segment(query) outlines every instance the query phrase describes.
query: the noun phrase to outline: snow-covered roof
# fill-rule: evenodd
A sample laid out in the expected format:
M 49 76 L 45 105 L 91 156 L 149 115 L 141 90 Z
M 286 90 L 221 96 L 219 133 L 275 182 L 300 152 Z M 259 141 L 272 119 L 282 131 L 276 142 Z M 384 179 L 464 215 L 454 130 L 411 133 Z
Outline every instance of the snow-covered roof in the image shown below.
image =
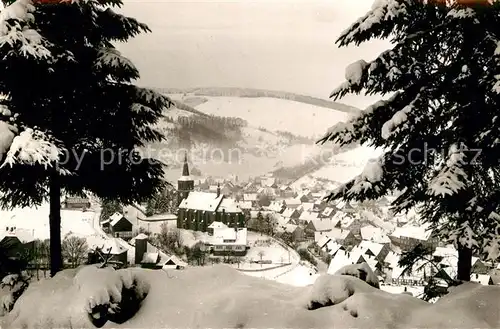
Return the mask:
M 252 207 L 252 202 L 250 201 L 239 201 L 239 205 L 240 209 L 245 210 L 251 209 Z
M 303 212 L 302 212 L 299 218 L 299 220 L 305 221 L 309 221 L 318 220 L 319 213 L 313 212 L 305 211 Z
M 301 205 L 302 202 L 297 198 L 288 198 L 290 199 L 285 199 L 284 201 L 287 206 L 297 206 Z
M 287 185 L 282 185 L 281 187 L 280 185 L 280 190 L 282 191 L 291 190 L 291 187 Z
M 241 213 L 242 211 L 235 199 L 229 198 L 223 198 L 217 210 L 222 211 L 224 211 L 228 213 Z
M 359 248 L 366 254 L 369 249 L 374 256 L 378 256 L 384 247 L 384 245 L 379 243 L 377 243 L 370 241 L 363 240 L 359 245 Z
M 116 212 L 109 218 L 110 220 L 110 225 L 113 226 L 117 224 L 122 218 L 125 218 L 124 215 L 118 212 Z
M 392 236 L 399 238 L 400 237 L 404 237 L 411 238 L 423 241 L 427 241 L 430 237 L 432 233 L 432 231 L 430 230 L 428 225 L 424 224 L 420 226 L 406 225 L 405 226 L 396 228 L 392 234 Z
M 213 222 L 207 227 L 213 229 L 228 228 L 228 226 L 227 225 L 223 223 L 218 221 L 215 221 Z
M 305 202 L 301 204 L 299 209 L 300 209 L 305 212 L 311 212 L 314 208 L 314 203 L 309 202 Z
M 319 231 L 326 232 L 332 231 L 335 227 L 335 223 L 327 219 L 321 220 L 323 219 L 313 219 L 311 220 L 310 221 L 311 225 L 314 227 L 315 231 Z M 301 218 L 302 220 L 302 215 Z
M 167 263 L 172 263 L 176 265 L 176 266 L 187 267 L 188 265 L 187 263 L 180 259 L 176 256 L 174 255 L 170 255 L 163 263 L 163 268 L 169 268 L 167 267 L 171 265 Z
M 327 236 L 327 235 L 320 231 L 319 232 L 315 232 L 315 241 L 319 248 L 323 248 L 330 240 L 331 242 L 331 238 Z
M 285 205 L 284 205 L 283 201 L 274 201 L 269 205 L 268 209 L 275 212 L 280 212 L 284 209 Z
M 323 215 L 321 216 L 329 217 L 333 214 L 334 210 L 334 208 L 330 207 L 326 207 L 321 214 Z
M 360 233 L 363 240 L 376 242 L 377 243 L 390 243 L 390 239 L 389 238 L 384 232 L 381 228 L 372 226 L 373 225 L 369 225 L 360 228 Z
M 32 230 L 20 228 L 14 227 L 16 226 L 12 226 L 10 227 L 6 227 L 6 228 L 0 235 L 0 241 L 2 241 L 6 238 L 17 238 L 21 243 L 26 244 L 24 243 L 29 243 L 35 240 Z
M 353 263 L 350 259 L 347 254 L 344 250 L 338 250 L 338 251 L 332 259 L 330 263 L 328 268 L 327 273 L 332 275 L 334 274 L 344 266 L 353 264 Z
M 286 224 L 285 227 L 285 232 L 292 233 L 300 226 L 293 224 Z
M 333 228 L 332 230 L 327 233 L 327 235 L 336 240 L 344 240 L 350 233 L 350 231 L 336 228 Z
M 257 193 L 245 193 L 243 196 L 244 201 L 256 201 L 258 200 L 258 196 Z
M 289 217 L 288 218 L 292 216 L 295 211 L 297 211 L 296 209 L 292 208 L 287 208 L 283 211 L 282 215 L 285 217 Z
M 475 282 L 479 283 L 483 285 L 489 285 L 490 281 L 491 281 L 491 277 L 490 275 L 482 274 L 473 274 L 475 273 L 471 274 L 470 280 L 473 282 Z
M 233 228 L 219 228 L 214 230 L 214 234 L 212 238 L 212 243 L 219 245 L 247 245 L 247 228 L 240 228 L 236 230 Z M 233 242 L 224 242 L 224 240 L 236 240 Z
M 332 240 L 329 240 L 324 247 L 330 255 L 334 255 L 340 250 L 345 250 L 343 246 Z
M 133 239 L 138 240 L 144 240 L 148 239 L 148 236 L 146 234 L 142 233 L 141 233 L 138 235 Z
M 159 262 L 160 258 L 160 257 L 159 253 L 155 252 L 156 253 L 146 252 L 143 255 L 141 262 L 141 264 L 156 264 Z
M 187 198 L 183 199 L 179 206 L 180 209 L 190 209 L 195 210 L 215 212 L 223 199 L 222 195 L 217 196 L 215 193 L 210 193 L 197 191 L 193 191 L 189 193 Z

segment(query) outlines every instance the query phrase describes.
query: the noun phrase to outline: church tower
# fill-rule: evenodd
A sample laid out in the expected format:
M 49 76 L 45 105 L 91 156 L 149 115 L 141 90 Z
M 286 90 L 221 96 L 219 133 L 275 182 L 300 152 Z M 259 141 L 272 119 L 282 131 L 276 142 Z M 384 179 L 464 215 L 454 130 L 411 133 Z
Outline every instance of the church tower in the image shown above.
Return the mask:
M 185 154 L 182 175 L 178 180 L 178 196 L 177 205 L 179 205 L 183 199 L 187 198 L 190 192 L 194 190 L 194 181 L 192 177 L 190 176 L 187 158 L 187 151 Z

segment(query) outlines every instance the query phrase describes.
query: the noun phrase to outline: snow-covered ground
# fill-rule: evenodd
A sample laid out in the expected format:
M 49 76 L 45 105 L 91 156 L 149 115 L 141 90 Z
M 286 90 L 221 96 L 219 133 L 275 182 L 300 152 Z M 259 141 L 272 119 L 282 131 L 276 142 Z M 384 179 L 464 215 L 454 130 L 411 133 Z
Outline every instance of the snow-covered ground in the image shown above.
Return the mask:
M 352 276 L 321 276 L 310 287 L 294 287 L 243 275 L 227 266 L 218 265 L 211 267 L 189 268 L 183 271 L 155 271 L 139 269 L 128 269 L 116 271 L 91 267 L 65 271 L 55 278 L 42 281 L 29 287 L 6 317 L 0 319 L 0 325 L 3 329 L 24 328 L 95 328 L 90 319 L 97 301 L 106 309 L 114 301 L 122 299 L 123 288 L 133 289 L 136 296 L 143 299 L 138 312 L 130 312 L 130 300 L 126 298 L 122 308 L 130 314 L 119 324 L 104 313 L 105 328 L 314 328 L 436 328 L 500 328 L 499 286 L 484 286 L 472 283 L 464 284 L 433 304 L 427 303 L 414 297 L 402 294 L 391 294 L 372 287 Z M 324 306 L 313 311 L 309 309 L 314 303 Z
M 271 131 L 276 131 L 278 130 L 291 132 L 297 135 L 309 137 L 318 136 L 324 134 L 330 126 L 338 122 L 345 121 L 349 118 L 349 114 L 344 112 L 297 102 L 273 98 L 260 97 L 252 98 L 226 97 L 206 97 L 208 101 L 197 106 L 196 109 L 208 114 L 212 114 L 220 116 L 232 117 L 237 116 L 247 121 L 251 126 L 262 127 Z M 302 122 L 308 124 L 297 124 Z
M 37 208 L 18 208 L 11 210 L 0 210 L 0 227 L 14 227 L 27 230 L 31 230 L 31 233 L 35 239 L 43 240 L 48 239 L 50 235 L 49 224 L 49 205 L 46 203 Z M 79 210 L 61 210 L 61 234 L 63 238 L 67 233 L 72 233 L 83 237 L 97 234 L 93 226 L 95 221 L 98 222 L 98 217 L 96 213 L 92 211 L 83 212 Z
M 354 149 L 335 155 L 329 159 L 325 157 L 323 166 L 309 175 L 301 178 L 294 182 L 294 186 L 300 186 L 303 184 L 308 184 L 308 182 L 315 178 L 322 178 L 334 182 L 342 184 L 347 182 L 361 173 L 369 161 L 376 158 L 382 154 L 382 151 L 369 147 L 361 146 Z

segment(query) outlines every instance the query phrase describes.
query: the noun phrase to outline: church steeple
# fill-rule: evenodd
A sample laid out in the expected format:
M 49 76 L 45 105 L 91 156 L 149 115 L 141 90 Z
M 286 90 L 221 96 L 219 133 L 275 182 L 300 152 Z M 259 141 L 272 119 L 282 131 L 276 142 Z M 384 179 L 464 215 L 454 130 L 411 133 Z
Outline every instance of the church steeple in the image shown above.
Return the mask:
M 186 176 L 185 177 L 189 176 L 189 170 L 187 156 L 187 152 L 185 152 L 184 162 L 183 165 L 183 169 L 182 176 Z
M 182 175 L 178 180 L 178 204 L 179 206 L 183 199 L 187 198 L 190 192 L 194 190 L 194 182 L 193 178 L 189 176 L 189 170 L 187 158 L 187 151 L 185 154 L 183 166 Z

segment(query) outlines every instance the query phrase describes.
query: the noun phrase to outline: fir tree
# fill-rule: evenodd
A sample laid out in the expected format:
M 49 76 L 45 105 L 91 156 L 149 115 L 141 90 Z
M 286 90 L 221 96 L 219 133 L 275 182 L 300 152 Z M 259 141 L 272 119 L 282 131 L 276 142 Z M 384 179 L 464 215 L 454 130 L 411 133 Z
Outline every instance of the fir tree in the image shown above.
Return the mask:
M 17 0 L 0 12 L 0 70 L 2 74 L 0 93 L 6 96 L 1 100 L 0 119 L 0 173 L 1 207 L 31 206 L 40 204 L 45 200 L 50 199 L 50 221 L 51 276 L 62 268 L 60 201 L 62 192 L 78 195 L 88 191 L 103 199 L 114 199 L 123 204 L 145 201 L 149 196 L 161 190 L 165 184 L 162 179 L 163 169 L 159 162 L 142 155 L 139 150 L 147 143 L 162 141 L 163 135 L 152 127 L 162 117 L 162 111 L 172 104 L 168 98 L 151 90 L 134 86 L 133 81 L 139 77 L 138 70 L 114 48 L 113 42 L 123 42 L 140 33 L 150 31 L 146 25 L 114 12 L 112 8 L 123 4 L 120 0 L 41 1 Z
M 103 221 L 109 219 L 114 213 L 118 212 L 123 214 L 123 206 L 118 201 L 114 200 L 104 200 L 101 202 L 101 206 L 100 221 Z
M 345 123 L 334 125 L 319 142 L 331 141 L 344 145 L 359 143 L 383 149 L 383 156 L 369 163 L 362 174 L 331 193 L 328 199 L 362 200 L 373 199 L 395 192 L 398 197 L 391 205 L 394 212 L 400 213 L 416 207 L 420 215 L 441 238 L 453 242 L 459 251 L 458 280 L 470 281 L 471 257 L 474 252 L 483 255 L 488 259 L 496 260 L 499 255 L 499 179 L 499 122 L 498 117 L 500 85 L 499 74 L 500 35 L 498 29 L 500 6 L 498 2 L 488 5 L 469 2 L 467 6 L 451 1 L 388 0 L 376 2 L 372 9 L 342 33 L 337 42 L 341 46 L 356 45 L 374 38 L 391 38 L 394 47 L 384 52 L 371 62 L 357 61 L 346 68 L 346 81 L 330 95 L 335 100 L 349 93 L 381 94 L 391 96 L 386 100 L 380 101 L 367 108 L 361 115 Z

